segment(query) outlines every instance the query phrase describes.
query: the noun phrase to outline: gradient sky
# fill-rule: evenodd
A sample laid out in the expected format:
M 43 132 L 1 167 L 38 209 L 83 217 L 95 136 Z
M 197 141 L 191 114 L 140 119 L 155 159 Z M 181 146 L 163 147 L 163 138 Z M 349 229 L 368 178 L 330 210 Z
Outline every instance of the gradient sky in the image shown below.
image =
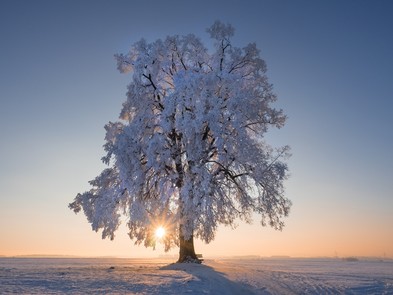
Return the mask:
M 205 29 L 216 20 L 230 23 L 236 28 L 233 44 L 240 47 L 255 41 L 268 65 L 268 75 L 279 98 L 277 106 L 283 108 L 289 118 L 285 128 L 269 133 L 270 142 L 276 146 L 290 144 L 293 155 L 289 161 L 291 177 L 286 183 L 287 196 L 294 202 L 283 232 L 261 227 L 257 216 L 252 225 L 239 224 L 238 229 L 219 228 L 215 241 L 208 245 L 196 241 L 196 251 L 205 255 L 376 256 L 393 257 L 393 17 L 393 1 L 387 1 L 171 1 L 41 1 L 1 0 L 0 8 L 0 255 L 41 254 L 61 254 L 65 255 L 147 257 L 164 253 L 161 246 L 155 251 L 134 245 L 127 237 L 124 225 L 113 242 L 101 239 L 101 234 L 93 232 L 82 214 L 76 215 L 66 207 L 78 193 L 89 189 L 88 181 L 96 177 L 105 166 L 99 160 L 104 154 L 103 148 L 106 123 L 117 119 L 130 77 L 117 72 L 113 54 L 126 52 L 131 44 L 143 37 L 150 41 L 170 35 L 194 33 L 210 45 Z

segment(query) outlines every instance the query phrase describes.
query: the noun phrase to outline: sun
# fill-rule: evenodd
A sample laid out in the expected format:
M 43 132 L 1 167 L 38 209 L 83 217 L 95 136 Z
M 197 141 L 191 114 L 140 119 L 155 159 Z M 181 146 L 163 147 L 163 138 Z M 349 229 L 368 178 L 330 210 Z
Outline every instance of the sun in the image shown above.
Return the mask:
M 155 234 L 156 238 L 161 239 L 165 236 L 165 229 L 161 226 L 156 229 Z

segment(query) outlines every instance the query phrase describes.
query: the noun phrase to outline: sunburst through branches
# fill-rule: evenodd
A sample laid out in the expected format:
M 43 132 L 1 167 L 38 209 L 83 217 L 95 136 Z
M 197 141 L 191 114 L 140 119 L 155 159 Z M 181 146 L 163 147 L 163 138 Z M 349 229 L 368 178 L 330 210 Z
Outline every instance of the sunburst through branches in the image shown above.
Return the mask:
M 159 240 L 160 240 L 164 237 L 166 232 L 164 227 L 160 226 L 155 230 L 155 237 Z

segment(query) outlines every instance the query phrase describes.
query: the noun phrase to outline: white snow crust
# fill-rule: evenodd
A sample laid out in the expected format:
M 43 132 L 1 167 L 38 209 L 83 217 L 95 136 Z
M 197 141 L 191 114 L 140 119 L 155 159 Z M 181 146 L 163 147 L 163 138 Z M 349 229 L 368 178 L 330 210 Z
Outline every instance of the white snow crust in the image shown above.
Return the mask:
M 334 259 L 227 259 L 205 260 L 204 265 L 188 264 L 176 264 L 167 259 L 144 259 L 80 258 L 0 258 L 0 294 L 393 294 L 393 261 L 363 260 L 351 262 Z

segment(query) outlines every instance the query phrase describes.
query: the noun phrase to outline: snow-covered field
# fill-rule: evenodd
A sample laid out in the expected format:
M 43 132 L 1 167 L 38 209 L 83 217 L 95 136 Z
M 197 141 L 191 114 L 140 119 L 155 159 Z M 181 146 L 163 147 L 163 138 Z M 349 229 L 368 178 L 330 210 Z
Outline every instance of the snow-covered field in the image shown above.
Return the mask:
M 206 260 L 203 265 L 185 264 L 171 264 L 171 260 L 157 259 L 126 259 L 92 258 L 88 259 L 76 258 L 0 258 L 0 294 L 155 294 L 393 294 L 393 261 L 362 260 L 353 262 L 334 259 L 225 259 Z

